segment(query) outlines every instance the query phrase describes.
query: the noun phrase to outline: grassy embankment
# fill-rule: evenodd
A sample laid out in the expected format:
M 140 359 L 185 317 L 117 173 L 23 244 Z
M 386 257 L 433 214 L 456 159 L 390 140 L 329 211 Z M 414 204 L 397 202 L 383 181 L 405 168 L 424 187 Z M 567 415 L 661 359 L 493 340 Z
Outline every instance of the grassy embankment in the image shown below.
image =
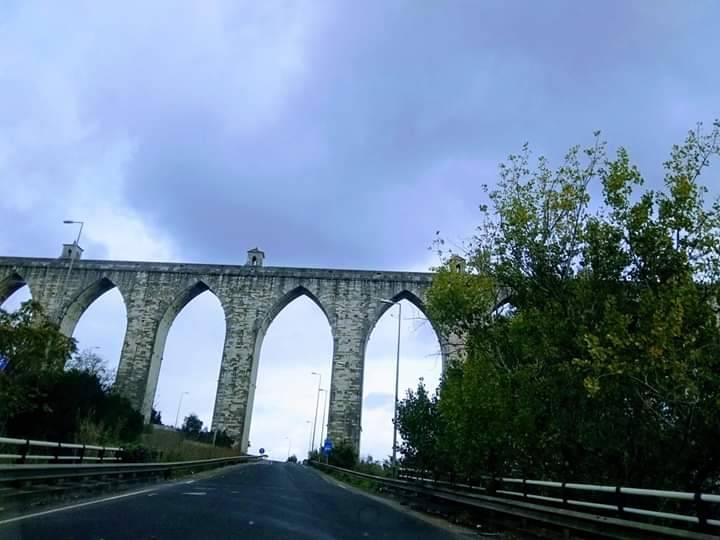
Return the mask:
M 164 462 L 193 460 L 230 457 L 240 455 L 238 449 L 214 447 L 212 445 L 186 439 L 183 433 L 175 431 L 159 429 L 152 429 L 154 430 L 143 433 L 140 441 L 142 445 L 160 452 L 159 460 Z

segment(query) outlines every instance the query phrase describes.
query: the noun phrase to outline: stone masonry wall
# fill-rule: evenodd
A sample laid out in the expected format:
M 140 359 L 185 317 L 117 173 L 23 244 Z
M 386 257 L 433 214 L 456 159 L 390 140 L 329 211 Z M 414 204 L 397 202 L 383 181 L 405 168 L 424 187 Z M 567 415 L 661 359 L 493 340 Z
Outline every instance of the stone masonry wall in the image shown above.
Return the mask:
M 213 415 L 213 428 L 222 429 L 241 439 L 243 451 L 247 447 L 258 362 L 265 332 L 276 315 L 294 299 L 303 294 L 315 301 L 328 318 L 334 343 L 327 433 L 334 442 L 347 441 L 359 448 L 365 347 L 375 323 L 390 306 L 377 299 L 409 300 L 422 309 L 425 293 L 433 278 L 430 273 L 387 272 L 293 268 L 76 260 L 68 273 L 68 259 L 0 258 L 0 302 L 26 282 L 33 296 L 45 309 L 47 316 L 59 324 L 63 332 L 71 336 L 81 315 L 96 298 L 116 286 L 126 303 L 127 325 L 115 386 L 148 418 L 154 397 L 167 334 L 175 317 L 192 298 L 208 289 L 216 295 L 225 312 L 226 334 Z M 444 366 L 449 354 L 448 341 L 440 336 Z

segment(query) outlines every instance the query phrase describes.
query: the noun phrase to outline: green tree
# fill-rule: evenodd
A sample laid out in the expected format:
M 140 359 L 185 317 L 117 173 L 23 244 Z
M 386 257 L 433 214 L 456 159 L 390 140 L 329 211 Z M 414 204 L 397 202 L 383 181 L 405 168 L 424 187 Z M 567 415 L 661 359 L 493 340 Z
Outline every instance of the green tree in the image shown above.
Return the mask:
M 437 399 L 429 395 L 421 378 L 416 391 L 408 390 L 406 398 L 398 404 L 398 430 L 402 440 L 399 450 L 404 457 L 404 464 L 409 467 L 419 469 L 424 471 L 433 468 L 438 459 L 439 446 L 442 438 L 439 429 L 437 405 Z
M 189 435 L 187 436 L 198 438 L 203 427 L 203 423 L 198 417 L 195 413 L 192 413 L 185 418 L 182 426 L 181 431 Z
M 434 398 L 412 395 L 413 412 L 402 417 L 405 458 L 470 475 L 477 471 L 691 489 L 707 486 L 720 475 L 720 338 L 718 327 L 718 295 L 720 291 L 720 203 L 707 204 L 698 178 L 720 151 L 720 122 L 706 134 L 699 128 L 673 149 L 665 167 L 665 189 L 642 191 L 643 178 L 623 147 L 610 159 L 599 139 L 587 149 L 571 148 L 561 166 L 553 171 L 542 157 L 533 167 L 528 146 L 501 165 L 497 188 L 489 192 L 490 207 L 481 207 L 482 221 L 467 253 L 467 274 L 441 267 L 428 294 L 428 311 L 443 332 L 466 336 L 467 360 L 448 369 L 432 414 L 426 413 Z M 432 444 L 420 431 L 442 434 L 442 442 Z M 602 193 L 602 202 L 591 205 L 591 193 Z
M 357 463 L 357 455 L 354 446 L 348 442 L 341 441 L 341 442 L 335 445 L 328 455 L 328 463 L 335 466 L 350 469 L 354 468 Z
M 111 389 L 115 375 L 113 371 L 108 368 L 107 363 L 102 357 L 91 349 L 86 349 L 72 355 L 65 365 L 65 371 L 80 371 L 89 373 L 97 377 L 104 389 Z
M 0 356 L 3 360 L 4 367 L 0 372 L 0 432 L 4 431 L 7 421 L 17 414 L 43 407 L 43 397 L 40 383 L 53 374 L 59 372 L 76 349 L 75 341 L 63 335 L 57 326 L 46 318 L 40 305 L 33 301 L 27 301 L 16 312 L 7 312 L 0 309 Z
M 162 425 L 162 423 L 161 412 L 157 410 L 153 407 L 151 410 L 150 423 L 156 425 Z

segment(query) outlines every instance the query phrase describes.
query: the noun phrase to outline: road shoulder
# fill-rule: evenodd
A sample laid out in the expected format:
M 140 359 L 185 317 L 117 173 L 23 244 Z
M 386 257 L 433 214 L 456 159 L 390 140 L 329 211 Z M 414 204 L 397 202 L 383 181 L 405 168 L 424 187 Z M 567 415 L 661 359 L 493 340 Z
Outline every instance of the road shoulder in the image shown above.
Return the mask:
M 78 508 L 112 501 L 123 498 L 138 496 L 184 484 L 191 484 L 195 482 L 223 475 L 244 467 L 255 464 L 253 463 L 241 463 L 200 472 L 165 481 L 158 481 L 136 484 L 130 484 L 121 489 L 110 490 L 103 494 L 89 493 L 85 497 L 75 491 L 72 497 L 67 500 L 42 502 L 38 504 L 23 505 L 18 507 L 5 507 L 0 509 L 0 526 L 44 515 L 72 510 Z
M 466 538 L 470 537 L 477 538 L 477 533 L 472 530 L 449 522 L 441 518 L 429 515 L 412 509 L 395 500 L 371 493 L 344 482 L 324 472 L 309 466 L 304 466 L 311 470 L 317 474 L 324 480 L 329 483 L 358 495 L 366 497 L 391 508 L 397 511 L 415 518 L 446 531 L 461 538 Z

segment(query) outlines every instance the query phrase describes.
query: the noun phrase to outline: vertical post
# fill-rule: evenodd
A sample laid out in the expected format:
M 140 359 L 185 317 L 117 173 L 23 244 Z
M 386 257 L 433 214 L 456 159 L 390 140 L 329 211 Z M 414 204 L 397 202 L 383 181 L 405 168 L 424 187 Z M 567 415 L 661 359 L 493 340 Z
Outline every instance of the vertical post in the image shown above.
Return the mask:
M 26 439 L 25 443 L 22 447 L 21 454 L 21 456 L 18 461 L 21 464 L 26 462 L 26 458 L 29 452 L 30 448 L 30 440 Z
M 709 532 L 710 528 L 707 522 L 709 514 L 709 507 L 707 503 L 703 501 L 701 492 L 696 492 L 694 496 L 694 500 L 696 508 L 697 518 L 698 516 L 699 529 L 704 532 Z
M 320 446 L 324 445 L 325 422 L 328 392 L 325 388 L 321 390 L 325 393 L 324 394 L 323 413 L 322 418 L 320 438 Z
M 182 403 L 184 395 L 190 393 L 186 391 L 185 392 L 181 392 L 179 400 L 179 402 L 174 426 L 177 428 Z
M 622 518 L 624 514 L 624 498 L 622 492 L 622 488 L 619 486 L 617 486 L 615 491 L 616 497 L 616 502 L 618 514 Z
M 310 457 L 311 452 L 312 454 L 313 449 L 312 430 L 311 432 L 311 437 L 309 441 L 308 456 L 309 459 Z M 308 421 L 307 419 L 306 424 L 310 424 L 312 423 L 309 419 Z
M 393 431 L 393 446 L 392 459 L 394 472 L 394 476 L 397 477 L 397 433 L 398 425 L 397 427 L 398 404 L 399 382 L 400 345 L 401 333 L 402 311 L 402 304 L 397 301 L 398 309 L 397 351 L 396 358 L 395 389 Z
M 317 396 L 316 397 L 316 405 L 314 418 L 313 422 L 312 437 L 312 446 L 314 449 L 315 443 L 315 437 L 317 417 L 319 401 L 319 397 L 321 385 L 322 377 L 321 373 L 313 372 L 312 373 L 319 376 Z
M 79 246 L 79 242 L 84 225 L 83 221 L 64 220 L 63 224 L 80 224 L 79 232 L 74 242 L 75 252 L 76 253 Z M 68 269 L 66 274 L 61 293 L 61 302 L 64 295 L 67 284 L 73 265 L 75 257 L 75 254 L 73 253 L 70 258 Z

